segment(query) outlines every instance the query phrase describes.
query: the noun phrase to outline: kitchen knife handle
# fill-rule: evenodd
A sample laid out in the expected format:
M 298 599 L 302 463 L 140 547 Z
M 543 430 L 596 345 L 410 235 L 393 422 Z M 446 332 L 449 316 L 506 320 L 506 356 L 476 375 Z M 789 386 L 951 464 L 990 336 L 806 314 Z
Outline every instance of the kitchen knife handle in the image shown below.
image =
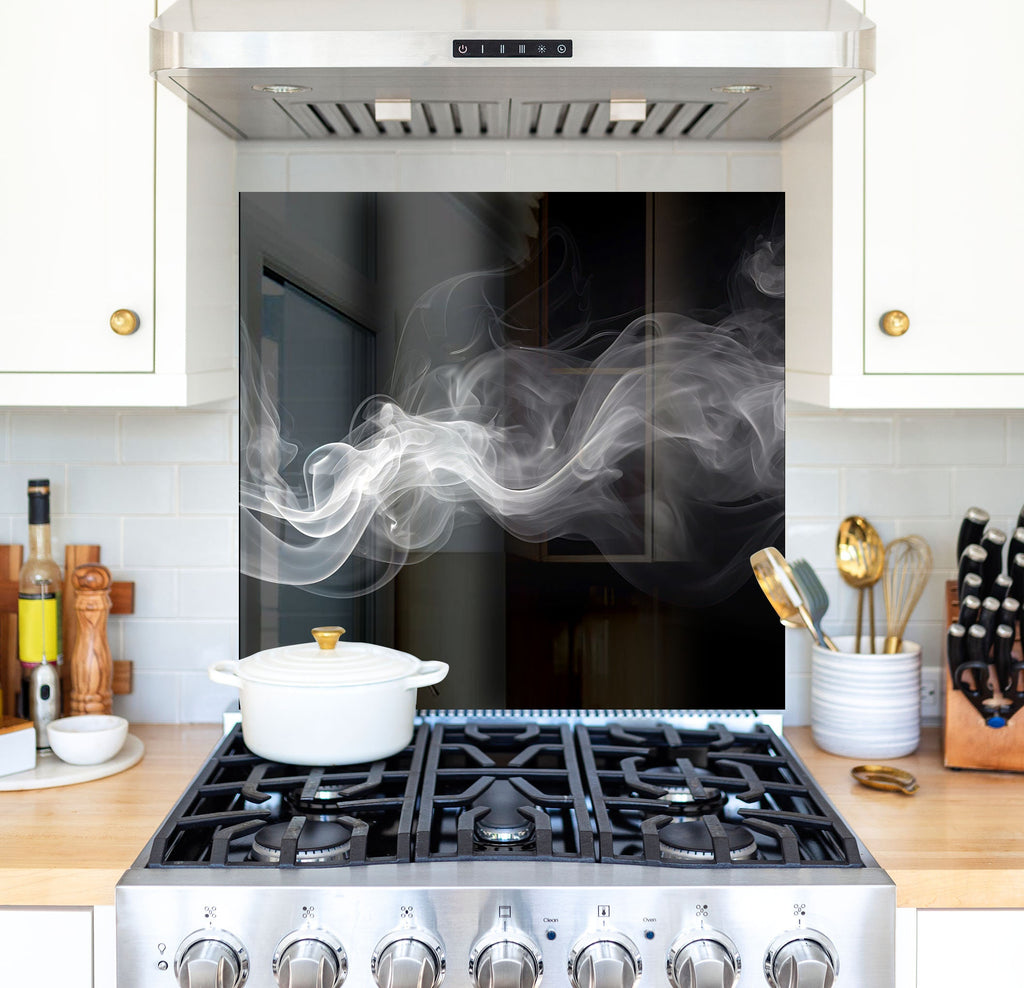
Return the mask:
M 982 578 L 984 587 L 984 567 L 989 553 L 979 544 L 971 544 L 965 548 L 959 559 L 957 583 L 959 588 L 963 586 L 965 576 L 969 573 L 974 573 Z
M 999 690 L 1006 695 L 1010 692 L 1010 670 L 1012 662 L 1011 652 L 1014 643 L 1015 631 L 1013 627 L 1005 624 L 1001 624 L 996 627 L 995 640 L 994 662 Z
M 957 669 L 965 660 L 965 643 L 966 629 L 964 625 L 959 623 L 954 623 L 948 628 L 946 645 L 947 651 L 947 660 L 952 681 L 953 689 L 960 689 L 956 676 Z
M 989 513 L 980 507 L 969 507 L 965 513 L 959 530 L 957 544 L 957 560 L 961 558 L 964 550 L 968 545 L 979 542 L 986 526 L 990 519 Z M 1021 512 L 1024 514 L 1024 507 Z
M 1024 527 L 1018 526 L 1014 532 L 1011 538 L 1007 548 L 1006 558 L 1008 571 L 1011 562 L 1016 555 L 1024 552 Z
M 998 618 L 997 625 L 1007 625 L 1014 629 L 1020 613 L 1020 603 L 1016 598 L 1010 597 L 1006 597 L 1002 602 Z
M 988 635 L 983 625 L 976 624 L 968 629 L 966 651 L 968 661 L 960 666 L 957 671 L 957 681 L 962 682 L 961 676 L 964 669 L 969 669 L 974 677 L 975 686 L 973 691 L 963 686 L 963 691 L 969 695 L 985 699 L 992 696 L 992 691 L 989 685 L 988 666 Z
M 1012 584 L 1010 595 L 1019 600 L 1024 600 L 1024 552 L 1015 555 L 1010 562 L 1009 567 L 1008 574 L 1011 578 Z
M 985 634 L 985 654 L 988 655 L 990 651 L 1001 608 L 1001 602 L 990 595 L 983 600 L 976 624 L 984 628 Z
M 1001 601 L 1009 595 L 1012 587 L 1012 579 L 1005 574 L 999 573 L 993 580 L 989 590 L 989 596 Z
M 995 578 L 1003 571 L 1003 551 L 1007 541 L 1007 534 L 1000 529 L 990 528 L 984 534 L 980 545 L 988 554 L 983 566 L 982 575 L 985 587 L 991 587 Z
M 980 614 L 981 604 L 981 599 L 974 595 L 968 595 L 961 598 L 961 603 L 957 622 L 967 628 L 976 623 Z

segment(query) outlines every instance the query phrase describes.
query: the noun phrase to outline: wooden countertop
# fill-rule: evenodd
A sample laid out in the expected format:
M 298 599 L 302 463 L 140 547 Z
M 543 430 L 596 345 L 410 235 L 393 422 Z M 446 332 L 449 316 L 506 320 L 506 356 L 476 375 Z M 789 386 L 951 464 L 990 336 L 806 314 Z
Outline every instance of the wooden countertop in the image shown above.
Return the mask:
M 914 773 L 922 787 L 915 796 L 869 790 L 852 779 L 848 770 L 859 761 L 826 754 L 816 747 L 807 728 L 792 728 L 784 732 L 814 776 L 864 843 L 897 884 L 899 905 L 922 908 L 1024 907 L 1024 775 L 989 772 L 952 771 L 942 768 L 938 731 L 926 728 L 920 749 L 913 756 L 889 762 Z M 0 905 L 112 905 L 115 884 L 143 848 L 221 735 L 217 725 L 173 726 L 131 726 L 147 748 L 141 764 L 106 779 L 55 789 L 0 793 Z
M 885 764 L 911 771 L 921 786 L 914 796 L 868 789 L 852 778 L 850 768 L 867 760 L 832 756 L 816 747 L 808 727 L 785 729 L 786 737 L 834 804 L 897 886 L 898 906 L 925 908 L 1024 908 L 1024 774 L 944 769 L 939 732 L 936 728 L 924 729 L 918 751 L 906 758 L 886 760 Z
M 222 735 L 219 725 L 151 726 L 133 724 L 129 731 L 143 741 L 146 750 L 139 765 L 107 778 L 65 787 L 0 793 L 0 905 L 113 905 L 115 884 L 141 851 Z

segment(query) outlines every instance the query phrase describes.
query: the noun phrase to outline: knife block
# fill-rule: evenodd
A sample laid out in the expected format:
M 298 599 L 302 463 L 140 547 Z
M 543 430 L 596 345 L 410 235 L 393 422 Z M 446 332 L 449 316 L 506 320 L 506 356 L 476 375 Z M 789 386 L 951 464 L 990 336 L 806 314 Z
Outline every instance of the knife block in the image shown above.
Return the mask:
M 1001 728 L 990 728 L 965 695 L 953 687 L 949 665 L 944 653 L 942 665 L 945 681 L 945 699 L 943 725 L 943 741 L 944 765 L 948 768 L 962 768 L 1024 772 L 1024 707 L 1020 710 Z M 947 581 L 946 586 L 946 627 L 955 622 L 959 612 L 959 605 L 956 581 Z M 1018 658 L 1022 655 L 1019 631 L 1013 654 Z

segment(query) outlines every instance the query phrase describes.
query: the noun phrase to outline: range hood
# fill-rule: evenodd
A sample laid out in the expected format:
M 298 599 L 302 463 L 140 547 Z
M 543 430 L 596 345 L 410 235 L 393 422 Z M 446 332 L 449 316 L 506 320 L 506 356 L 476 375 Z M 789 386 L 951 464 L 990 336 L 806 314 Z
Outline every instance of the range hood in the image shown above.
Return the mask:
M 793 133 L 868 79 L 874 71 L 874 24 L 842 0 L 428 0 L 177 0 L 151 26 L 151 74 L 224 132 L 237 139 L 674 139 L 779 140 Z

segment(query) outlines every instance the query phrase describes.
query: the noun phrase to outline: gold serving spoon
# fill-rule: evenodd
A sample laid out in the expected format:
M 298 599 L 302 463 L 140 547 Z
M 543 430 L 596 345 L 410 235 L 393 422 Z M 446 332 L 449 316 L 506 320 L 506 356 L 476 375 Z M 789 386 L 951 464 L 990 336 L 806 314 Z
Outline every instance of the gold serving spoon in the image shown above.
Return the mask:
M 846 583 L 859 591 L 857 610 L 856 638 L 854 651 L 859 653 L 863 622 L 863 606 L 865 590 L 868 594 L 869 608 L 869 653 L 875 653 L 875 625 L 873 587 L 883 575 L 885 552 L 884 545 L 876 529 L 862 516 L 850 516 L 842 520 L 839 528 L 836 545 L 836 559 L 838 571 Z
M 760 587 L 782 621 L 788 624 L 798 619 L 809 632 L 817 645 L 822 646 L 823 642 L 816 629 L 805 599 L 786 560 L 776 548 L 768 547 L 754 553 L 750 558 L 752 569 Z M 832 641 L 826 641 L 824 645 L 833 651 L 837 650 Z

